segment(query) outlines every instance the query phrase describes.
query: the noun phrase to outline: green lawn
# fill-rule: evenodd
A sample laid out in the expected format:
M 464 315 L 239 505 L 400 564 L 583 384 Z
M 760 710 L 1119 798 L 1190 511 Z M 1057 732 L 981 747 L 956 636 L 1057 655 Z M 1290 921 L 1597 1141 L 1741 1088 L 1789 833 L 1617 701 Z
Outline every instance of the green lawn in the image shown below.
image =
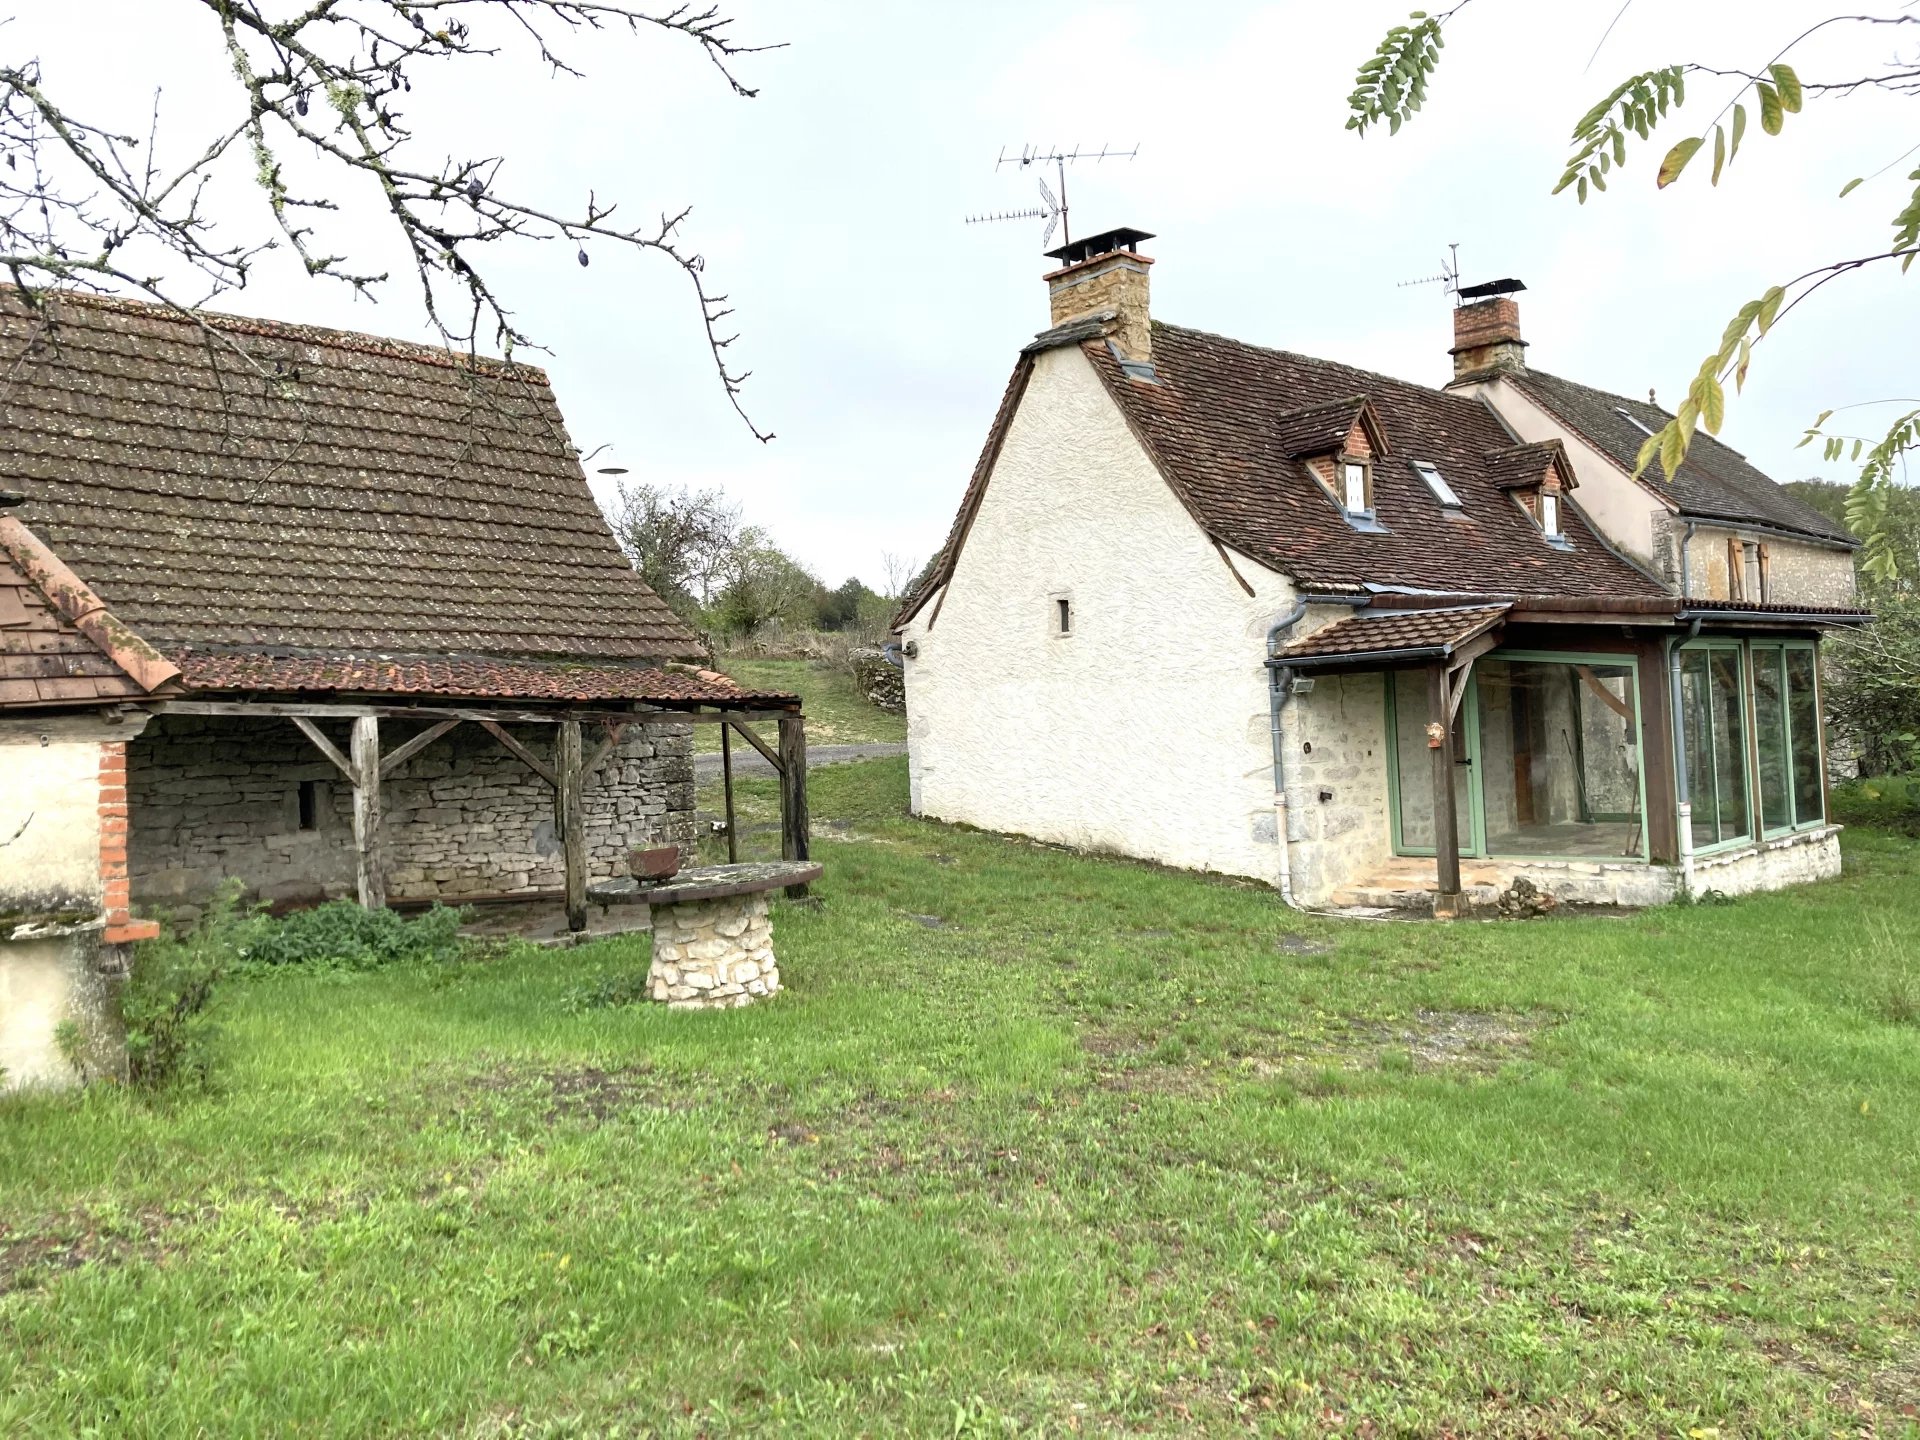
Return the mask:
M 875 742 L 905 743 L 905 718 L 879 710 L 866 701 L 847 672 L 822 661 L 726 658 L 717 663 L 724 672 L 747 688 L 798 693 L 802 698 L 810 746 Z M 719 751 L 717 727 L 697 726 L 695 740 L 698 751 Z M 737 749 L 746 749 L 746 742 L 735 740 Z
M 709 1016 L 587 1004 L 595 986 L 645 967 L 644 940 L 421 970 L 244 981 L 227 1001 L 224 1093 L 153 1104 L 116 1092 L 0 1104 L 0 1434 L 558 1436 L 1204 1434 L 1802 1436 L 1920 1434 L 1920 1014 L 1913 987 L 1920 844 L 1867 831 L 1849 835 L 1848 877 L 1790 895 L 1611 918 L 1455 926 L 1323 921 L 1288 913 L 1269 892 L 902 819 L 904 764 L 889 760 L 816 772 L 824 905 L 776 914 L 786 993 L 769 1005 Z

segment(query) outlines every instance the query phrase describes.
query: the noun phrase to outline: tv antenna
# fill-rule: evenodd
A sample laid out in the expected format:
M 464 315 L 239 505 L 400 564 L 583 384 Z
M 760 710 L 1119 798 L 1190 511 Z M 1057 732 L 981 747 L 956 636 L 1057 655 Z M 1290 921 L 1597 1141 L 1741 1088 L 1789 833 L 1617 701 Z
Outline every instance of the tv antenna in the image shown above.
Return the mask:
M 1459 285 L 1458 242 L 1449 243 L 1449 256 L 1442 261 L 1441 273 L 1397 283 L 1396 288 L 1407 288 L 1436 283 L 1442 284 L 1444 293 L 1458 297 Z
M 1061 230 L 1063 243 L 1071 243 L 1070 216 L 1066 170 L 1068 165 L 1084 161 L 1099 163 L 1108 159 L 1130 160 L 1138 156 L 1139 144 L 1123 153 L 1104 143 L 1098 150 L 1084 149 L 1078 143 L 1070 150 L 1023 145 L 1018 154 L 1009 154 L 1003 146 L 995 166 L 996 172 L 1009 165 L 1025 168 L 1053 166 L 1057 185 L 1050 186 L 1042 173 L 1037 179 L 1041 207 L 966 216 L 967 224 L 1041 218 L 1047 221 L 1042 240 L 1042 250 L 1048 246 L 1057 227 Z

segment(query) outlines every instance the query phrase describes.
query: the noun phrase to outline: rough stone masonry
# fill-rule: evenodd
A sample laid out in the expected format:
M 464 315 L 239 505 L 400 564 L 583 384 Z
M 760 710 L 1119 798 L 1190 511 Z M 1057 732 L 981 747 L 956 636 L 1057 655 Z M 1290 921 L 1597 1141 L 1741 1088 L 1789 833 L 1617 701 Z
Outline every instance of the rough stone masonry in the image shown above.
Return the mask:
M 675 1008 L 721 1008 L 742 1006 L 777 992 L 780 982 L 773 951 L 768 893 L 762 892 L 655 907 L 652 912 L 653 946 L 649 978 L 649 997 Z
M 131 888 L 136 903 L 178 905 L 214 894 L 229 877 L 240 879 L 250 897 L 307 903 L 354 893 L 351 786 L 290 722 L 162 715 L 127 750 Z M 553 889 L 563 884 L 563 850 L 554 830 L 551 787 L 477 725 L 462 725 L 406 761 L 383 785 L 383 847 L 391 897 L 447 899 Z M 690 859 L 695 838 L 690 727 L 631 729 L 584 786 L 589 877 L 623 874 L 629 848 L 674 843 Z M 553 726 L 508 726 L 537 756 L 551 754 Z M 418 727 L 383 726 L 382 745 L 396 748 Z M 330 721 L 321 726 L 344 748 L 345 729 Z

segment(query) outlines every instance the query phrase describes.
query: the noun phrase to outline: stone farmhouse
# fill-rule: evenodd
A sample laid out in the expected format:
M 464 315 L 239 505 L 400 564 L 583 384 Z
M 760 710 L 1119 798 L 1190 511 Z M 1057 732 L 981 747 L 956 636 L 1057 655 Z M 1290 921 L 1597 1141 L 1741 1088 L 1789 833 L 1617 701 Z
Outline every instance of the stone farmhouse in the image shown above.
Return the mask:
M 1823 631 L 1870 620 L 1855 604 L 1851 537 L 1704 434 L 1677 475 L 1633 474 L 1636 451 L 1667 413 L 1530 367 L 1511 281 L 1462 291 L 1455 315 L 1452 382 L 1440 389 L 1152 320 L 1144 232 L 1120 229 L 1051 251 L 1051 326 L 1023 349 L 939 561 L 896 619 L 906 666 L 913 807 L 920 813 L 1061 843 L 1268 881 L 1299 906 L 1465 909 L 1523 881 L 1568 903 L 1651 904 L 1686 891 L 1746 892 L 1837 872 L 1837 830 L 1828 820 L 1817 657 Z
M 588 878 L 623 873 L 630 847 L 693 844 L 692 725 L 772 719 L 788 769 L 786 845 L 805 856 L 804 725 L 795 696 L 751 693 L 702 666 L 704 649 L 628 565 L 594 501 L 548 382 L 541 370 L 367 336 L 227 316 L 191 317 L 135 302 L 62 293 L 33 304 L 6 290 L 0 303 L 0 918 L 102 924 L 110 946 L 152 933 L 134 914 L 199 901 L 235 878 L 254 896 L 288 905 L 353 894 L 364 903 L 552 896 L 581 929 Z

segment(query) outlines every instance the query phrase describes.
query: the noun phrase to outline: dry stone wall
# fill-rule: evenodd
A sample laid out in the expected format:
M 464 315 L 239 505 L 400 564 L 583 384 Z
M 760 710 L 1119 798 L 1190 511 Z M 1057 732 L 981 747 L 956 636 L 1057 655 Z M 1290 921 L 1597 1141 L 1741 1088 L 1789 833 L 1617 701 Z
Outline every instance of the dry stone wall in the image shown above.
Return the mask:
M 773 949 L 767 892 L 656 907 L 652 913 L 653 946 L 649 975 L 649 996 L 674 1008 L 726 1008 L 742 1006 L 777 992 L 780 982 Z
M 129 746 L 130 866 L 135 902 L 161 906 L 201 900 L 234 876 L 252 896 L 275 901 L 312 901 L 353 893 L 352 792 L 344 778 L 289 722 L 162 716 Z M 385 861 L 391 899 L 447 898 L 556 889 L 563 883 L 563 856 L 553 829 L 551 789 L 477 725 L 463 725 L 436 741 L 392 773 L 383 788 Z M 623 873 L 626 851 L 637 846 L 675 843 L 690 858 L 695 838 L 690 727 L 630 731 L 585 786 L 584 805 L 590 879 Z M 552 726 L 506 727 L 537 756 L 551 754 Z M 383 746 L 395 748 L 417 729 L 391 721 L 383 729 Z M 321 725 L 344 752 L 346 725 Z

